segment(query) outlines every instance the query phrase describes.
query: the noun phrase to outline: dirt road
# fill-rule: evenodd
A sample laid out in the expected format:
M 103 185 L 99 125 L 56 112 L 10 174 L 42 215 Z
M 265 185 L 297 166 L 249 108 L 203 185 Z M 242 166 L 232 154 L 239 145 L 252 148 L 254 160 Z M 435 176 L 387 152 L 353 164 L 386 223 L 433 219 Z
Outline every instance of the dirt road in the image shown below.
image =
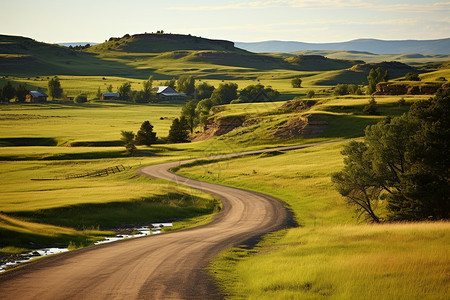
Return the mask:
M 205 270 L 209 261 L 221 251 L 232 246 L 253 241 L 263 234 L 289 226 L 290 220 L 289 213 L 278 200 L 264 194 L 188 179 L 169 172 L 170 168 L 179 165 L 180 161 L 141 168 L 139 172 L 145 175 L 170 180 L 217 195 L 223 201 L 223 209 L 210 224 L 187 230 L 123 241 L 97 246 L 90 247 L 38 260 L 24 267 L 0 275 L 0 299 L 217 299 L 221 296 Z M 288 150 L 294 147 L 282 147 L 276 150 Z M 276 149 L 247 152 L 256 153 L 275 150 Z M 300 149 L 308 145 L 295 147 Z M 243 155 L 240 153 L 229 156 Z

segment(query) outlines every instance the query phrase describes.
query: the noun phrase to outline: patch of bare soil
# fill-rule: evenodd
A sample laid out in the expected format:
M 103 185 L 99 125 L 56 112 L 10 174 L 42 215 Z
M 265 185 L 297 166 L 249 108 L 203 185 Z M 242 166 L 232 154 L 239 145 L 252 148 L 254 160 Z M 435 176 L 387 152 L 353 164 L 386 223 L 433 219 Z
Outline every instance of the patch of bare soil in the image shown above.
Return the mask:
M 276 132 L 274 133 L 274 137 L 286 139 L 290 138 L 303 137 L 317 137 L 323 135 L 328 127 L 328 123 L 325 121 L 315 120 L 311 120 L 307 118 L 301 117 L 297 117 L 280 126 Z

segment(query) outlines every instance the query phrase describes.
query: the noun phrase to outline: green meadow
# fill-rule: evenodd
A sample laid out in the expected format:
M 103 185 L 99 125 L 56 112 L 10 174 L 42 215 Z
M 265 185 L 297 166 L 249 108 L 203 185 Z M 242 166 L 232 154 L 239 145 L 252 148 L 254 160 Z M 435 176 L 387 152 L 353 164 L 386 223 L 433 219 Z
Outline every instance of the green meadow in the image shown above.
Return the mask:
M 183 167 L 177 172 L 183 175 L 207 181 L 263 192 L 281 199 L 293 212 L 299 227 L 267 235 L 255 248 L 239 247 L 225 251 L 212 264 L 210 269 L 229 299 L 362 299 L 444 299 L 448 288 L 449 242 L 449 226 L 448 222 L 428 223 L 410 223 L 371 225 L 362 223 L 354 217 L 354 213 L 346 204 L 344 200 L 332 187 L 330 175 L 344 166 L 340 152 L 343 143 L 313 147 L 300 150 L 255 155 Z M 383 214 L 383 205 L 379 205 L 379 213 Z

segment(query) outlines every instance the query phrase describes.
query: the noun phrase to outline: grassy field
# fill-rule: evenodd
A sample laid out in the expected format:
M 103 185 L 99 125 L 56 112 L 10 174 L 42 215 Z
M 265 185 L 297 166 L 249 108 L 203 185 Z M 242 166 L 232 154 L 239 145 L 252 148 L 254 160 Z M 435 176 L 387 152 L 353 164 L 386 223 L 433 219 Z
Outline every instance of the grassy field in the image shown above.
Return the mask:
M 70 102 L 63 102 L 59 103 L 37 104 L 19 104 L 1 105 L 0 110 L 0 119 L 1 139 L 12 138 L 53 138 L 60 144 L 65 144 L 75 141 L 119 141 L 121 136 L 120 132 L 124 130 L 137 132 L 144 121 L 149 120 L 159 137 L 167 136 L 171 124 L 174 118 L 179 116 L 181 109 L 181 104 L 135 104 L 115 102 L 78 104 Z
M 294 213 L 300 227 L 269 235 L 254 249 L 239 247 L 224 252 L 211 266 L 211 271 L 216 277 L 219 284 L 231 299 L 429 299 L 445 299 L 448 286 L 449 246 L 448 237 L 449 223 L 427 223 L 368 225 L 359 223 L 343 199 L 332 187 L 330 175 L 342 167 L 341 143 L 292 151 L 249 156 L 207 164 L 202 164 L 180 169 L 179 174 L 203 180 L 250 189 L 272 195 L 284 201 Z M 384 213 L 382 204 L 378 209 L 380 214 Z

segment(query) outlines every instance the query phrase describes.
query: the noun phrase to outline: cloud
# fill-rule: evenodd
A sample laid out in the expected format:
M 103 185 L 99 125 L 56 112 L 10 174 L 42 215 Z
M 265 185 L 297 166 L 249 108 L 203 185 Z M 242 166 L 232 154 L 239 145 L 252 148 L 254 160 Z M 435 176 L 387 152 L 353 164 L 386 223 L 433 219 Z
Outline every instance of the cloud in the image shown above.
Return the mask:
M 212 11 L 235 10 L 263 9 L 276 7 L 283 8 L 294 8 L 317 9 L 345 9 L 352 8 L 367 9 L 379 11 L 392 11 L 415 12 L 440 11 L 450 9 L 450 2 L 437 2 L 426 4 L 414 4 L 408 3 L 388 4 L 372 3 L 368 1 L 360 0 L 262 0 L 258 1 L 241 2 L 223 5 L 193 6 L 176 6 L 168 7 L 169 10 L 194 11 Z

